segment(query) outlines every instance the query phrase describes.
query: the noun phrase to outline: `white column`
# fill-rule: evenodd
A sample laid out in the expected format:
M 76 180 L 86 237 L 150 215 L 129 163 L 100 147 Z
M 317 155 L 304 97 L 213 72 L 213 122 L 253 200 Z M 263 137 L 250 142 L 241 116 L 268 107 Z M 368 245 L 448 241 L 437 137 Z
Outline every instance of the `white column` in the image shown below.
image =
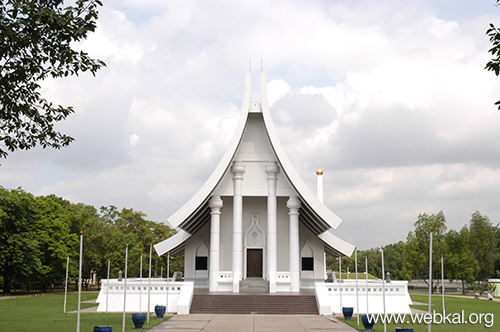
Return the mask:
M 267 263 L 268 279 L 270 287 L 270 293 L 275 293 L 276 291 L 277 254 L 277 205 L 276 188 L 277 174 L 279 170 L 278 166 L 276 162 L 270 162 L 265 166 L 265 171 L 267 174 L 268 186 L 267 209 Z
M 289 241 L 289 261 L 291 284 L 291 292 L 300 292 L 300 268 L 299 239 L 299 208 L 301 207 L 301 203 L 298 197 L 292 195 L 287 202 L 287 206 L 289 209 L 290 236 Z
M 242 280 L 242 214 L 243 206 L 242 187 L 243 175 L 245 171 L 245 166 L 240 161 L 235 161 L 231 170 L 233 174 L 233 186 L 234 190 L 233 197 L 233 252 L 232 261 L 233 283 L 233 292 L 239 293 L 239 281 Z
M 213 196 L 208 203 L 211 210 L 210 215 L 211 213 L 210 246 L 210 256 L 209 279 L 209 292 L 218 292 L 218 275 L 220 268 L 220 214 L 221 214 L 220 210 L 223 206 L 223 200 L 218 196 Z

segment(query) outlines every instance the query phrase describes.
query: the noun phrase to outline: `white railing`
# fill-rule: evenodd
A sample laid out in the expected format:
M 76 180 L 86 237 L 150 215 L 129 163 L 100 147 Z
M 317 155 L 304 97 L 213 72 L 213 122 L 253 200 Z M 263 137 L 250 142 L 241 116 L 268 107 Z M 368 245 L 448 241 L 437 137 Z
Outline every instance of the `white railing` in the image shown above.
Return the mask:
M 341 307 L 353 307 L 355 313 L 358 312 L 356 305 L 359 304 L 359 313 L 366 313 L 368 305 L 368 313 L 384 313 L 384 308 L 383 304 L 384 286 L 382 280 L 369 280 L 368 283 L 364 280 L 358 280 L 357 293 L 357 301 L 356 298 L 356 281 L 352 279 L 347 280 L 343 280 L 342 283 L 337 282 L 331 283 L 317 282 L 315 285 L 317 302 L 320 314 L 325 315 L 342 312 Z M 393 281 L 389 283 L 385 282 L 385 313 L 412 313 L 409 306 L 412 302 L 408 292 L 408 281 Z
M 150 284 L 148 278 L 132 278 L 127 279 L 126 294 L 126 303 L 125 308 L 126 312 L 146 312 L 149 302 L 149 311 L 154 312 L 155 305 L 168 305 L 168 312 L 183 314 L 188 314 L 193 294 L 194 284 L 191 282 L 178 282 L 161 278 L 153 278 Z M 124 305 L 123 301 L 125 290 L 124 281 L 119 281 L 116 279 L 103 279 L 101 282 L 101 289 L 97 299 L 99 304 L 97 312 L 122 312 Z M 186 303 L 188 305 L 186 310 Z

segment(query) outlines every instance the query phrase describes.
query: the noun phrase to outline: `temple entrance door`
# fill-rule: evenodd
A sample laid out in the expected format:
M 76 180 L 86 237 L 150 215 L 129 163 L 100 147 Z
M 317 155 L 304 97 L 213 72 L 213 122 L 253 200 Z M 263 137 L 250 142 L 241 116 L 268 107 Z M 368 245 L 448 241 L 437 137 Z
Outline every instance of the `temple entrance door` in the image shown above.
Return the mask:
M 263 250 L 261 249 L 247 249 L 247 277 L 250 278 L 262 278 L 263 260 Z

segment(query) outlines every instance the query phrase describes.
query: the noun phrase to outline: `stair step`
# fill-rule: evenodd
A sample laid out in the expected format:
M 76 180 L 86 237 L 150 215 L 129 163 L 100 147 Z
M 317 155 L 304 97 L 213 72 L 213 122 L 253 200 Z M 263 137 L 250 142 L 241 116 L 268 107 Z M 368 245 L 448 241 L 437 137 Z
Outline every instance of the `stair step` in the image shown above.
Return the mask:
M 308 314 L 317 315 L 318 311 L 316 299 L 314 295 L 274 295 L 267 294 L 251 295 L 229 294 L 219 295 L 201 294 L 195 294 L 193 298 L 192 304 L 190 312 L 194 314 L 199 313 L 214 313 L 237 314 Z

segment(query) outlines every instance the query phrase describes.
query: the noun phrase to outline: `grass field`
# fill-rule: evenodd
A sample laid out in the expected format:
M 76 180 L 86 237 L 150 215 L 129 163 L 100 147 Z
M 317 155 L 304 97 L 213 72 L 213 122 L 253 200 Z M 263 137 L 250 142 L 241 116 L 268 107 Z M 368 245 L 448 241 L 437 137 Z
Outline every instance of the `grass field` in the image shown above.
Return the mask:
M 354 272 L 348 273 L 342 272 L 342 278 L 343 280 L 350 279 L 355 279 L 356 276 Z M 365 280 L 366 277 L 365 274 L 360 272 L 358 275 L 359 280 Z M 373 280 L 378 278 L 369 273 L 368 274 L 368 278 Z M 338 271 L 334 273 L 337 279 L 339 278 L 339 274 Z
M 77 313 L 63 313 L 64 293 L 55 293 L 41 296 L 0 300 L 0 332 L 14 331 L 19 332 L 33 332 L 76 331 Z M 463 310 L 467 319 L 471 314 L 492 314 L 486 323 L 484 317 L 481 324 L 470 324 L 457 325 L 448 323 L 432 325 L 432 332 L 447 332 L 460 331 L 466 332 L 489 331 L 497 331 L 500 322 L 500 303 L 469 298 L 462 298 L 446 296 L 446 313 L 459 313 Z M 93 331 L 94 325 L 112 325 L 114 331 L 122 331 L 122 313 L 81 313 L 81 332 Z M 77 293 L 68 294 L 67 312 L 75 311 L 77 307 Z M 441 296 L 433 296 L 432 300 L 433 310 L 440 313 L 442 312 Z M 428 332 L 428 325 L 422 324 L 405 324 L 406 327 L 413 327 L 415 332 Z M 83 292 L 82 301 L 94 300 L 97 296 L 97 292 Z M 130 314 L 126 314 L 126 331 L 135 331 Z M 414 302 L 427 303 L 427 295 L 411 295 Z M 144 326 L 145 331 L 162 322 L 151 316 L 149 325 Z M 352 321 L 345 323 L 364 332 L 362 324 L 358 327 L 356 323 L 356 319 L 354 316 Z M 403 324 L 387 324 L 387 331 L 395 331 L 395 327 Z M 384 331 L 384 325 L 379 323 L 374 326 L 374 331 Z M 81 308 L 95 307 L 96 303 L 82 303 Z M 413 305 L 415 309 L 427 310 L 427 305 Z M 489 329 L 485 323 L 492 325 Z
M 77 319 L 77 313 L 63 313 L 64 303 L 64 292 L 31 297 L 8 299 L 0 299 L 0 332 L 57 332 L 76 331 Z M 80 331 L 84 332 L 93 331 L 94 325 L 113 325 L 113 331 L 122 331 L 122 313 L 81 313 L 80 327 Z M 77 311 L 77 293 L 69 293 L 67 303 L 67 312 Z M 82 292 L 82 301 L 92 300 L 97 298 L 98 292 Z M 126 317 L 126 331 L 135 331 L 130 312 Z M 150 325 L 144 325 L 144 329 L 147 330 L 163 321 L 157 320 L 155 316 L 150 316 Z M 94 303 L 81 303 L 82 309 L 98 305 Z
M 456 331 L 465 332 L 494 331 L 498 331 L 500 326 L 500 303 L 491 301 L 475 300 L 471 297 L 466 298 L 446 296 L 445 303 L 446 315 L 451 314 L 449 317 L 452 323 L 433 324 L 431 327 L 433 332 L 452 332 Z M 387 324 L 387 331 L 395 331 L 395 327 L 413 327 L 415 332 L 428 332 L 428 327 L 425 323 L 417 324 L 393 324 Z M 474 324 L 470 323 L 466 324 L 453 324 L 453 317 L 459 317 L 452 314 L 457 313 L 462 316 L 462 309 L 466 320 L 470 318 L 478 323 Z M 442 300 L 441 296 L 432 296 L 432 309 L 437 313 L 442 313 Z M 428 295 L 411 295 L 413 302 L 428 303 Z M 354 316 L 352 321 L 345 323 L 364 332 L 364 328 L 361 322 L 359 328 L 357 325 L 357 320 Z M 374 327 L 373 331 L 384 331 L 384 327 L 382 323 L 377 323 Z M 425 305 L 413 305 L 412 307 L 418 309 L 428 311 L 428 304 Z M 480 324 L 478 318 L 483 313 Z

